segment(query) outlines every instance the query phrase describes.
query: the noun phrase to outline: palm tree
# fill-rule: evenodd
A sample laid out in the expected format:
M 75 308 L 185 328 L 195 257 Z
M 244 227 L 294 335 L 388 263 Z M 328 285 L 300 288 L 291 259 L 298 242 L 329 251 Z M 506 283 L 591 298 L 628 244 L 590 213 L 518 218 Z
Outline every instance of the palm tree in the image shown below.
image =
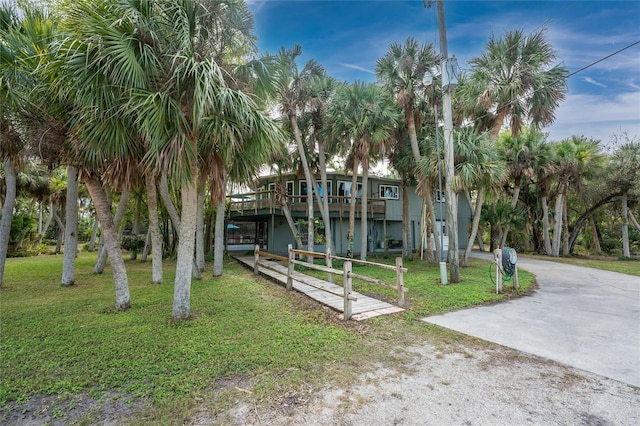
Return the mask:
M 516 136 L 508 130 L 500 134 L 497 141 L 497 147 L 503 160 L 506 162 L 510 176 L 513 181 L 513 191 L 511 203 L 511 207 L 515 209 L 517 205 L 521 188 L 524 182 L 533 178 L 534 172 L 534 166 L 540 157 L 541 150 L 544 150 L 545 140 L 545 136 L 541 132 L 531 129 L 526 128 Z M 501 238 L 501 246 L 505 246 L 509 228 L 507 228 Z
M 309 60 L 300 71 L 295 61 L 302 53 L 301 45 L 296 45 L 291 49 L 281 48 L 278 55 L 278 67 L 275 80 L 275 89 L 280 105 L 281 111 L 290 125 L 297 148 L 309 192 L 307 200 L 308 206 L 308 229 L 310 233 L 308 240 L 309 250 L 313 251 L 313 230 L 314 226 L 312 197 L 315 195 L 325 225 L 325 229 L 329 229 L 329 218 L 319 194 L 313 186 L 314 179 L 311 173 L 301 130 L 298 124 L 300 114 L 307 109 L 309 87 L 313 78 L 324 75 L 324 70 L 315 60 Z M 329 232 L 329 239 L 326 244 L 331 248 L 331 237 Z
M 506 120 L 513 135 L 517 136 L 527 122 L 535 129 L 551 124 L 555 118 L 555 110 L 566 95 L 568 70 L 564 66 L 554 65 L 557 61 L 554 49 L 545 39 L 543 29 L 527 35 L 521 30 L 508 32 L 502 37 L 492 37 L 481 55 L 471 60 L 472 68 L 472 75 L 460 89 L 461 100 L 465 110 L 469 112 L 473 111 L 474 119 L 483 116 L 491 120 L 477 120 L 489 126 L 486 130 L 490 130 L 491 137 L 495 141 Z
M 189 0 L 174 2 L 115 3 L 104 0 L 87 0 L 68 7 L 69 31 L 84 42 L 76 55 L 69 55 L 68 65 L 79 82 L 76 95 L 85 107 L 82 116 L 94 122 L 96 118 L 117 117 L 119 121 L 109 123 L 116 128 L 99 130 L 96 126 L 90 131 L 84 133 L 87 153 L 122 159 L 125 152 L 136 158 L 141 145 L 136 143 L 138 139 L 145 142 L 144 161 L 148 170 L 169 172 L 181 187 L 181 221 L 174 288 L 173 318 L 180 321 L 189 318 L 191 279 L 194 255 L 197 206 L 197 185 L 199 178 L 198 156 L 203 145 L 215 147 L 229 142 L 228 135 L 233 135 L 232 144 L 241 144 L 248 139 L 268 140 L 274 136 L 275 127 L 265 113 L 261 112 L 251 97 L 229 86 L 224 72 L 214 56 L 228 54 L 217 50 L 221 43 L 214 28 L 226 28 L 240 22 L 235 28 L 237 44 L 251 41 L 245 3 Z M 122 129 L 125 122 L 133 125 L 131 134 Z M 92 79 L 98 79 L 101 84 L 91 85 Z M 99 111 L 99 116 L 90 117 L 92 111 Z M 92 65 L 83 71 L 78 65 Z M 225 185 L 217 180 L 214 185 Z
M 476 201 L 471 230 L 463 258 L 462 266 L 466 266 L 476 237 L 481 217 L 481 212 L 485 193 L 489 191 L 496 191 L 501 185 L 505 176 L 505 164 L 499 159 L 495 148 L 486 134 L 479 134 L 469 127 L 458 130 L 454 136 L 455 163 L 454 193 L 458 194 L 462 190 L 476 189 Z
M 367 210 L 368 174 L 371 152 L 386 152 L 385 146 L 389 143 L 393 128 L 397 125 L 400 118 L 400 112 L 393 101 L 385 90 L 377 85 L 363 83 L 357 81 L 350 85 L 344 85 L 338 89 L 328 111 L 330 119 L 333 135 L 350 145 L 347 163 L 352 172 L 352 183 L 348 240 L 348 256 L 353 256 L 353 249 L 355 226 L 356 189 L 358 169 L 362 167 L 361 226 L 361 260 L 366 259 L 368 233 L 367 228 Z
M 424 94 L 430 95 L 433 104 L 439 97 L 435 90 L 436 84 L 425 86 L 425 75 L 434 75 L 440 59 L 431 43 L 419 44 L 416 39 L 408 37 L 404 45 L 392 43 L 385 55 L 376 62 L 376 74 L 378 78 L 389 91 L 395 95 L 404 113 L 407 128 L 414 162 L 414 167 L 420 163 L 421 155 L 427 154 L 420 152 L 417 131 L 423 118 L 423 107 L 424 99 L 419 95 Z M 424 191 L 423 197 L 431 220 L 434 238 L 438 239 L 438 230 L 433 202 L 434 197 L 433 184 L 428 175 L 422 175 L 419 179 L 423 181 L 420 186 Z M 438 245 L 436 250 L 437 258 L 441 259 L 440 248 Z
M 589 140 L 584 137 L 574 137 L 566 139 L 556 144 L 554 148 L 554 175 L 557 180 L 557 192 L 555 204 L 554 224 L 552 246 L 552 256 L 559 257 L 563 221 L 563 217 L 566 211 L 566 198 L 568 189 L 571 183 L 578 192 L 581 188 L 583 175 L 588 172 L 590 167 L 601 160 L 599 149 L 598 142 L 593 140 Z M 566 251 L 568 255 L 568 235 L 565 239 L 567 246 Z
M 638 183 L 640 180 L 640 142 L 631 140 L 627 137 L 627 142 L 623 145 L 619 147 L 613 155 L 609 164 L 609 174 L 612 185 L 620 189 L 622 193 L 621 200 L 622 238 L 623 256 L 628 258 L 631 257 L 628 226 L 629 226 L 629 219 L 634 217 L 628 207 L 629 195 L 640 192 L 640 186 Z

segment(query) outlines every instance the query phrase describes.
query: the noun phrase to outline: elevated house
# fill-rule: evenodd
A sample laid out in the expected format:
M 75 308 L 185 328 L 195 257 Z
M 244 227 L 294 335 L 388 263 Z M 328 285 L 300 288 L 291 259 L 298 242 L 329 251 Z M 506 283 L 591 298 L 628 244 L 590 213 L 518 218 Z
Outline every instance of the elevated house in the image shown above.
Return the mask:
M 296 244 L 277 196 L 276 182 L 283 184 L 288 195 L 288 205 L 306 249 L 307 197 L 309 193 L 309 186 L 304 178 L 292 174 L 281 176 L 267 176 L 260 179 L 256 191 L 229 196 L 226 230 L 228 250 L 251 250 L 257 243 L 265 250 L 275 253 L 286 253 L 288 244 Z M 368 253 L 402 249 L 402 182 L 397 179 L 369 176 L 368 181 L 367 217 L 368 235 Z M 336 254 L 346 254 L 352 184 L 352 176 L 339 172 L 329 172 L 328 177 L 328 194 L 332 236 Z M 426 250 L 426 239 L 423 234 L 422 201 L 417 195 L 415 186 L 410 186 L 408 190 L 409 198 L 411 248 L 416 251 L 422 243 Z M 458 210 L 459 246 L 462 250 L 466 247 L 471 219 L 471 210 L 465 197 L 459 197 Z M 447 245 L 444 201 L 438 197 L 435 201 L 436 218 L 445 236 L 445 250 Z M 354 253 L 361 252 L 360 204 L 356 208 L 356 217 Z M 356 187 L 356 204 L 361 199 L 362 187 L 359 177 Z M 314 199 L 314 215 L 322 225 L 321 214 Z M 324 244 L 316 242 L 313 250 L 324 252 Z M 316 236 L 324 237 L 324 230 L 315 230 Z M 316 175 L 318 186 L 321 179 Z

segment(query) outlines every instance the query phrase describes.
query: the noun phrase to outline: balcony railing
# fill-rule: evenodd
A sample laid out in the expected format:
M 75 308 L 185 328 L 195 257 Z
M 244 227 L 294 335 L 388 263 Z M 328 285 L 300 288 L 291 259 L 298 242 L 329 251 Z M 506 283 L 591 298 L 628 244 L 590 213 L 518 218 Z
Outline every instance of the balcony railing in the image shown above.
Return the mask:
M 270 214 L 281 213 L 281 202 L 276 198 L 278 194 L 274 191 L 260 191 L 239 195 L 229 196 L 230 200 L 229 213 L 237 215 L 245 215 Z M 350 211 L 351 196 L 341 196 L 329 195 L 329 209 L 330 213 L 337 213 L 339 217 L 348 216 Z M 367 198 L 367 211 L 369 216 L 380 215 L 386 215 L 386 199 L 378 198 Z M 292 196 L 287 196 L 287 202 L 292 213 L 297 212 L 307 213 L 307 196 L 294 195 Z M 361 199 L 359 196 L 356 200 L 356 217 L 360 217 L 361 211 Z M 314 202 L 314 211 L 317 211 L 317 203 Z

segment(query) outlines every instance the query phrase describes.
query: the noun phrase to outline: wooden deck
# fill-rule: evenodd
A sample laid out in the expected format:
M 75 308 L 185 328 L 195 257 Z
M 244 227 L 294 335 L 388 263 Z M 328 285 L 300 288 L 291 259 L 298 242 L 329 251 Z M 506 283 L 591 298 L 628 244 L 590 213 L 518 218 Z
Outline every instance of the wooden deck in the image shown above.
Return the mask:
M 342 286 L 338 285 L 294 271 L 293 276 L 293 288 L 298 291 L 317 301 L 326 305 L 339 312 L 344 313 L 344 301 L 343 297 L 336 294 L 342 292 Z M 358 299 L 352 302 L 352 315 L 351 319 L 358 321 L 372 317 L 404 311 L 404 309 L 399 307 L 353 291 L 352 295 Z M 286 285 L 287 277 L 287 267 L 280 262 L 264 259 L 259 259 L 259 273 Z M 254 260 L 253 256 L 231 256 L 235 259 L 253 269 L 254 264 Z

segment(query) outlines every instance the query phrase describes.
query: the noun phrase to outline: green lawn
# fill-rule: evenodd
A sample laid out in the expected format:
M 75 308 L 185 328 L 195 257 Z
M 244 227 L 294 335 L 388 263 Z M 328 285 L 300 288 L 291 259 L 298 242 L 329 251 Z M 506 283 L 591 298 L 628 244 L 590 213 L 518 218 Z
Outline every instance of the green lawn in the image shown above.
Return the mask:
M 208 395 L 215 395 L 214 409 L 226 406 L 235 390 L 217 391 L 221 382 L 239 377 L 250 383 L 252 397 L 261 402 L 303 386 L 318 386 L 327 381 L 346 381 L 368 363 L 390 357 L 385 345 L 401 345 L 442 334 L 441 330 L 418 321 L 420 317 L 480 304 L 491 303 L 516 295 L 507 284 L 505 295 L 497 295 L 488 273 L 488 262 L 475 260 L 471 266 L 462 270 L 462 283 L 446 286 L 439 285 L 439 267 L 416 261 L 405 262 L 408 308 L 405 313 L 375 318 L 362 323 L 338 321 L 335 314 L 294 292 L 288 294 L 283 288 L 263 279 L 258 279 L 231 260 L 226 261 L 224 277 L 213 279 L 208 269 L 202 281 L 194 281 L 192 287 L 193 320 L 182 323 L 171 322 L 174 262 L 165 262 L 165 285 L 150 285 L 150 263 L 127 262 L 133 308 L 123 312 L 113 311 L 114 292 L 111 274 L 95 275 L 91 273 L 96 254 L 81 253 L 77 262 L 76 285 L 67 289 L 60 286 L 62 256 L 7 259 L 4 285 L 0 290 L 0 422 L 14 409 L 34 397 L 53 395 L 58 402 L 45 407 L 42 415 L 64 419 L 70 406 L 63 403 L 74 395 L 83 394 L 100 403 L 109 398 L 126 400 L 131 407 L 147 407 L 135 412 L 138 418 L 157 423 L 176 424 L 188 419 L 199 402 Z M 395 292 L 376 286 L 354 283 L 354 290 L 394 300 Z M 356 267 L 359 273 L 392 280 L 395 272 L 382 273 L 369 267 Z M 522 271 L 520 293 L 527 293 L 533 286 L 533 276 Z M 90 424 L 100 420 L 96 412 L 87 414 L 79 423 Z

